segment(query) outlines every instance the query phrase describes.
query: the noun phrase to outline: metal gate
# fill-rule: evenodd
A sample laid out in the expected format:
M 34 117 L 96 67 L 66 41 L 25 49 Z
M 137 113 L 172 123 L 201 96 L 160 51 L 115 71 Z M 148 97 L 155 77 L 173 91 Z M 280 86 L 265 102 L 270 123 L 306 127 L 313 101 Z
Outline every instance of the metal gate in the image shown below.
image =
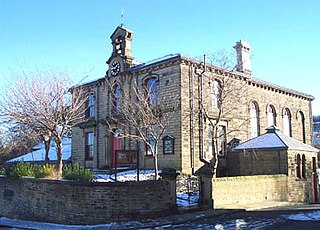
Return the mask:
M 188 175 L 189 176 L 179 176 L 177 179 L 177 201 L 178 207 L 184 207 L 199 206 L 201 190 L 201 186 L 200 177 Z

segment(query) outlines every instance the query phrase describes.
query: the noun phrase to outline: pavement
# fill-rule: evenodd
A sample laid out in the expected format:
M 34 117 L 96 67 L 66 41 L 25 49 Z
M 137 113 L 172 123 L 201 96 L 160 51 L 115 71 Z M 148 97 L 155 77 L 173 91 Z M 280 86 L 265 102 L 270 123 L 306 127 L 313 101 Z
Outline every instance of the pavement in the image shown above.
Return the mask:
M 60 225 L 53 229 L 93 229 L 97 230 L 108 229 L 160 229 L 167 228 L 173 225 L 178 225 L 197 219 L 218 218 L 216 217 L 227 215 L 231 213 L 243 211 L 268 210 L 312 210 L 320 210 L 320 204 L 304 204 L 300 203 L 278 202 L 264 202 L 266 203 L 254 204 L 249 204 L 240 208 L 231 205 L 223 209 L 205 209 L 195 208 L 183 209 L 179 209 L 179 213 L 174 215 L 156 218 L 143 219 L 138 221 L 116 222 L 104 225 L 88 226 L 80 226 Z M 47 225 L 45 224 L 35 227 L 30 226 L 30 222 L 28 228 L 19 221 L 15 224 L 13 220 L 11 224 L 5 224 L 7 228 L 4 229 L 52 229 L 53 226 L 48 223 Z M 38 222 L 34 222 L 35 224 Z M 0 229 L 2 229 L 1 225 Z

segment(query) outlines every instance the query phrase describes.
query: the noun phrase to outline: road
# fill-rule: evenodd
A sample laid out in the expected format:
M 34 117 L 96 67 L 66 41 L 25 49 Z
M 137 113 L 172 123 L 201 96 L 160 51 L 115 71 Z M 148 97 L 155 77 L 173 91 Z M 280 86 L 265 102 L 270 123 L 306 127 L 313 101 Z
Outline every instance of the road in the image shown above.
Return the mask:
M 265 230 L 282 229 L 286 230 L 305 229 L 311 230 L 316 229 L 320 229 L 320 204 L 316 205 L 307 205 L 287 206 L 275 207 L 266 209 L 252 210 L 254 211 L 236 210 L 212 210 L 195 212 L 159 218 L 150 218 L 147 222 L 132 221 L 115 223 L 102 225 L 88 226 L 73 226 L 23 221 L 12 220 L 8 221 L 3 218 L 3 225 L 12 226 L 16 227 L 8 227 L 2 228 L 0 225 L 0 230 L 5 229 L 29 229 L 50 230 L 54 229 L 61 230 L 66 229 L 71 230 L 93 229 L 91 230 L 118 229 L 189 229 L 205 229 L 228 230 L 241 230 L 246 229 Z
M 240 211 L 228 213 L 221 216 L 202 219 L 201 218 L 190 220 L 182 224 L 176 225 L 166 225 L 155 228 L 158 229 L 215 229 L 219 230 L 248 229 L 282 229 L 286 230 L 299 229 L 306 229 L 311 230 L 316 229 L 320 229 L 320 209 L 307 207 L 291 208 L 293 207 L 287 208 L 284 207 L 280 208 L 274 208 L 256 211 Z

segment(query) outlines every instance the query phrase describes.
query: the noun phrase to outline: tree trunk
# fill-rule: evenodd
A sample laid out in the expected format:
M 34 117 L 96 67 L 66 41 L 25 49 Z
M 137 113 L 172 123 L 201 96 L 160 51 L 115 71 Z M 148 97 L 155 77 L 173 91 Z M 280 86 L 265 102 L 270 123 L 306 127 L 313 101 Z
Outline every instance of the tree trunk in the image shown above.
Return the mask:
M 61 141 L 60 139 L 56 141 L 57 147 L 57 160 L 56 167 L 57 173 L 57 177 L 60 178 L 62 177 L 62 165 L 63 167 L 62 160 L 62 139 Z
M 48 165 L 50 160 L 49 157 L 50 143 L 51 140 L 49 138 L 49 141 L 44 141 L 45 145 L 45 166 L 47 163 Z
M 155 176 L 155 180 L 159 179 L 158 178 L 158 152 L 157 147 L 158 147 L 156 144 L 154 155 L 154 164 Z
M 211 168 L 212 166 L 213 177 L 217 177 L 217 172 L 219 157 L 219 141 L 218 137 L 219 139 L 218 132 L 218 126 L 215 126 L 214 131 L 214 161 L 210 164 L 212 164 Z

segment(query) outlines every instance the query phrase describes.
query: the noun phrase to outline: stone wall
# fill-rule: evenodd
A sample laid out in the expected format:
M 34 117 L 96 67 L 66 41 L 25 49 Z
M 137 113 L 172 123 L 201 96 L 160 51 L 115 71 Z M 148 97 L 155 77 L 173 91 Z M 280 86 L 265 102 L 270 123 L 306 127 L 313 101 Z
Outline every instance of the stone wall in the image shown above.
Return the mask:
M 227 155 L 227 176 L 236 176 L 259 175 L 282 174 L 287 174 L 288 170 L 288 166 L 287 151 L 285 150 L 262 150 L 256 151 L 249 150 L 245 151 L 229 151 Z
M 164 180 L 151 181 L 108 183 L 95 182 L 89 183 L 27 178 L 14 178 L 0 177 L 0 216 L 4 216 L 12 218 L 67 224 L 98 224 L 121 220 L 135 219 L 137 217 L 149 217 L 163 215 L 176 211 L 176 202 L 171 198 L 169 182 Z
M 288 201 L 287 176 L 285 175 L 262 175 L 260 176 L 250 176 L 232 177 L 218 178 L 212 179 L 212 194 L 213 204 L 214 208 L 242 208 L 249 204 L 253 204 L 261 202 L 272 201 Z

